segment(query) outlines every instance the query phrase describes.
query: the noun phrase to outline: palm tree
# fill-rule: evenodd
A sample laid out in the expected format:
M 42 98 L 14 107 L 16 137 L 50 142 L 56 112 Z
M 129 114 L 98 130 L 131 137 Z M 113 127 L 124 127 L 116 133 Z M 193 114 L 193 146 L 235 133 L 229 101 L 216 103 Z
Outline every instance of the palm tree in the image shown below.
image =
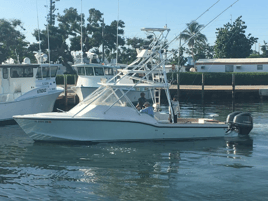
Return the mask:
M 206 36 L 204 34 L 200 33 L 201 30 L 204 26 L 195 21 L 190 22 L 192 23 L 187 23 L 187 28 L 181 33 L 179 38 L 184 40 L 187 44 L 189 46 L 190 52 L 192 56 L 192 57 L 194 61 L 194 53 L 193 51 L 195 43 L 198 42 L 205 43 L 207 40 Z

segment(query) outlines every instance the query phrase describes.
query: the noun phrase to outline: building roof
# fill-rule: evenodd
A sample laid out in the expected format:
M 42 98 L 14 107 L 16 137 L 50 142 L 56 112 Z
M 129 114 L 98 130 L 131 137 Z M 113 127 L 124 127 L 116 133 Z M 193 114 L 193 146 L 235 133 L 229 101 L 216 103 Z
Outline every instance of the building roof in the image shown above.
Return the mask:
M 219 59 L 198 59 L 200 60 L 196 61 L 196 65 L 210 65 L 215 64 L 213 65 L 221 64 L 219 65 L 228 64 L 232 64 L 236 65 L 241 64 L 268 64 L 268 58 L 223 58 Z

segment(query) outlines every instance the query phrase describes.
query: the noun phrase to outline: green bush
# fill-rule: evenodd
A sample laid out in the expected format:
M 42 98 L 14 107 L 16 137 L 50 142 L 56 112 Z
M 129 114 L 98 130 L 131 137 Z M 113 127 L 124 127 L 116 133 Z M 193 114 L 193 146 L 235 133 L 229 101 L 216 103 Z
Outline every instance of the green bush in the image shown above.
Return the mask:
M 268 73 L 258 73 L 254 72 L 250 73 L 251 72 L 248 72 L 244 73 L 203 73 L 204 75 L 205 81 L 205 85 L 231 85 L 232 83 L 232 74 L 236 75 L 235 76 L 235 84 L 238 85 L 268 85 Z M 202 73 L 198 72 L 183 72 L 181 73 L 180 74 L 180 84 L 183 85 L 202 85 Z M 167 77 L 170 82 L 172 79 L 172 73 L 168 73 Z M 176 82 L 177 78 L 177 76 L 174 72 L 173 78 L 173 82 L 175 80 Z

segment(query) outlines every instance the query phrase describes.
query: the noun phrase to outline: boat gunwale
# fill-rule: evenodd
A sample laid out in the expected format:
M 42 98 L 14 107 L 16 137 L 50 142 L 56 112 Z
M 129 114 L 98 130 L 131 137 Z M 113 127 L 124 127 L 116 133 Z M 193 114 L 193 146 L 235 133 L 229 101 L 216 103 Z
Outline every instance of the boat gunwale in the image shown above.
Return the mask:
M 90 117 L 92 118 L 84 117 L 86 118 L 78 117 L 72 118 L 72 116 L 71 115 L 67 117 L 63 118 L 58 116 L 54 118 L 52 117 L 47 118 L 42 116 L 43 117 L 34 116 L 36 117 L 26 117 L 22 115 L 16 115 L 12 117 L 16 120 L 17 119 L 25 119 L 35 121 L 81 121 L 101 121 L 118 122 L 131 123 L 135 123 L 142 124 L 155 127 L 158 128 L 213 128 L 211 129 L 218 128 L 228 128 L 228 124 L 225 124 L 223 121 L 220 125 L 220 123 L 207 123 L 209 124 L 201 123 L 203 124 L 197 123 L 169 123 L 159 123 L 159 122 L 155 124 L 143 122 L 136 121 L 122 120 L 102 119 L 94 118 Z M 184 126 L 187 125 L 189 126 Z

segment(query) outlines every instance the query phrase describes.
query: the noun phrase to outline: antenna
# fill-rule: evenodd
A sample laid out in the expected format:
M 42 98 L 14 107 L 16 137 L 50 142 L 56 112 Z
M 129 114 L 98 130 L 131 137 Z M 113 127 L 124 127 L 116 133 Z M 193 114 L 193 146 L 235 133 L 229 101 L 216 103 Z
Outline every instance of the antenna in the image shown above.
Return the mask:
M 194 20 L 190 23 L 190 25 L 194 22 L 198 20 L 200 18 L 213 7 L 221 0 L 219 0 L 211 6 L 205 11 Z M 178 34 L 180 35 L 178 35 L 170 42 L 168 43 L 170 44 L 174 41 L 178 39 L 180 37 L 181 33 Z M 183 29 L 185 30 L 188 28 Z M 233 5 L 232 3 L 231 7 Z M 238 1 L 240 0 L 236 0 Z
M 81 63 L 83 63 L 83 46 L 82 33 L 82 24 L 83 26 L 82 19 L 82 0 L 81 1 Z
M 117 40 L 116 53 L 116 65 L 117 67 L 118 59 L 118 30 L 119 16 L 119 0 L 118 1 L 118 13 L 117 26 Z
M 47 30 L 48 42 L 48 54 L 49 66 L 50 68 L 50 62 L 51 64 L 50 57 L 50 47 L 49 34 L 49 22 L 47 22 L 47 27 L 46 25 Z M 46 6 L 47 8 L 47 12 L 48 10 L 48 5 Z M 51 76 L 51 70 L 50 72 L 50 78 Z
M 36 4 L 37 16 L 38 32 L 38 38 L 39 50 L 41 53 L 41 47 L 40 38 L 40 34 L 39 21 L 38 11 L 37 0 L 36 0 Z

